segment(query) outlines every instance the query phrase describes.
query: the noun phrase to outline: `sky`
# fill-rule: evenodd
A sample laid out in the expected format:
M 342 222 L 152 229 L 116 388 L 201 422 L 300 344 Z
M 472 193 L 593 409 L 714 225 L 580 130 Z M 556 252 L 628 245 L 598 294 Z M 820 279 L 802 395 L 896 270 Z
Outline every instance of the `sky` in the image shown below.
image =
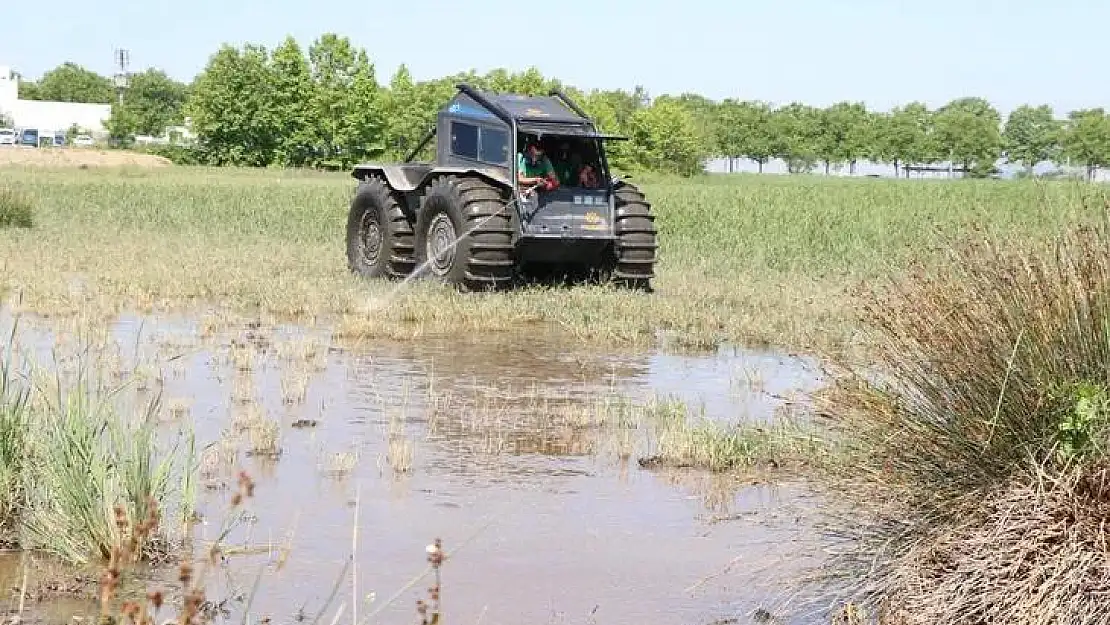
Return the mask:
M 759 99 L 778 104 L 799 101 L 822 107 L 840 100 L 862 101 L 875 111 L 917 100 L 935 107 L 959 96 L 984 96 L 1004 113 L 1023 103 L 1051 104 L 1060 116 L 1075 108 L 1110 106 L 1110 83 L 1100 74 L 1110 3 L 1097 0 L 935 0 L 926 3 L 897 0 L 802 0 L 757 2 L 742 0 L 487 0 L 406 2 L 305 0 L 54 0 L 46 14 L 38 2 L 0 0 L 4 6 L 0 61 L 32 79 L 68 60 L 110 76 L 115 48 L 128 48 L 134 72 L 156 66 L 179 80 L 191 81 L 221 44 L 260 43 L 271 48 L 290 34 L 306 48 L 320 33 L 335 32 L 366 49 L 383 84 L 402 62 L 418 80 L 473 69 L 481 73 L 498 66 L 520 71 L 534 65 L 547 75 L 584 89 L 645 87 L 649 94 L 695 92 L 713 98 Z

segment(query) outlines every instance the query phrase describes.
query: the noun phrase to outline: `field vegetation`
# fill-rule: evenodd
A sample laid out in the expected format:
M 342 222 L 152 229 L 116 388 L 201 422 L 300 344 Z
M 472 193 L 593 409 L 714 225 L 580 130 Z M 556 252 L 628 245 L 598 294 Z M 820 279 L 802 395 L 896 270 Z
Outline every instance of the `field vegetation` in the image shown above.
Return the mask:
M 1100 109 L 1071 112 L 1060 120 L 1049 107 L 1021 106 L 1005 120 L 982 98 L 962 98 L 934 111 L 914 102 L 884 113 L 846 102 L 822 110 L 799 103 L 713 102 L 693 94 L 650 98 L 641 89 L 580 92 L 531 70 L 415 81 L 403 67 L 382 87 L 368 56 L 345 39 L 325 34 L 305 54 L 291 38 L 271 52 L 261 46 L 221 47 L 192 84 L 179 84 L 153 70 L 136 77 L 124 103 L 113 105 L 112 134 L 126 145 L 136 133 L 159 134 L 190 115 L 197 141 L 159 150 L 181 165 L 154 170 L 127 167 L 102 171 L 8 168 L 0 195 L 0 227 L 0 244 L 2 294 L 13 309 L 48 316 L 108 317 L 123 310 L 208 309 L 239 320 L 269 317 L 329 324 L 343 341 L 549 331 L 583 343 L 708 349 L 732 342 L 816 353 L 830 365 L 838 381 L 819 395 L 822 421 L 733 428 L 693 422 L 688 407 L 666 402 L 633 409 L 605 402 L 571 414 L 533 406 L 533 417 L 606 432 L 626 454 L 629 431 L 644 425 L 655 441 L 643 464 L 725 469 L 800 467 L 854 512 L 834 528 L 850 545 L 835 562 L 841 591 L 887 623 L 1104 622 L 1107 561 L 1102 529 L 1107 519 L 1110 417 L 1109 201 L 1103 188 L 1078 179 L 987 180 L 1000 158 L 1029 169 L 1044 162 L 1085 166 L 1087 179 L 1110 162 L 1110 118 Z M 506 293 L 461 295 L 429 284 L 365 283 L 346 271 L 342 228 L 354 185 L 349 175 L 292 168 L 346 168 L 355 160 L 402 157 L 415 144 L 458 81 L 501 90 L 541 93 L 559 85 L 580 98 L 605 129 L 632 137 L 613 152 L 614 163 L 641 183 L 657 213 L 662 257 L 653 295 L 584 286 L 573 289 L 532 287 Z M 167 499 L 171 454 L 155 462 L 144 409 L 131 422 L 88 396 L 88 378 L 65 392 L 42 376 L 20 375 L 8 359 L 0 401 L 0 521 L 15 545 L 42 548 L 77 562 L 109 556 L 120 537 L 109 500 L 118 499 L 131 525 Z M 894 165 L 955 164 L 974 179 L 940 181 L 843 178 L 807 174 L 867 160 Z M 21 87 L 27 97 L 111 102 L 111 91 L 85 70 L 69 65 Z M 696 175 L 710 157 L 784 160 L 794 176 Z M 278 455 L 276 426 L 250 413 L 234 424 L 255 452 Z M 389 452 L 397 471 L 411 465 L 412 451 L 399 433 Z M 476 415 L 466 426 L 504 438 L 505 424 Z M 282 382 L 291 402 L 303 394 Z
M 961 234 L 974 221 L 1001 235 L 1044 240 L 1064 225 L 1094 218 L 1100 205 L 1096 188 L 1077 182 L 839 180 L 742 176 L 689 180 L 657 176 L 642 181 L 657 211 L 661 245 L 656 294 L 645 295 L 595 287 L 560 289 L 537 287 L 497 294 L 460 295 L 419 281 L 404 285 L 362 282 L 346 272 L 342 226 L 354 183 L 347 175 L 242 169 L 179 167 L 163 170 L 68 171 L 31 169 L 7 171 L 8 186 L 38 206 L 35 228 L 0 230 L 0 248 L 7 263 L 0 287 L 26 311 L 57 316 L 92 310 L 108 315 L 127 307 L 144 310 L 210 305 L 240 314 L 330 320 L 342 338 L 415 338 L 431 334 L 504 333 L 550 328 L 576 340 L 623 345 L 654 345 L 659 339 L 684 349 L 712 349 L 724 342 L 773 345 L 788 349 L 840 352 L 859 347 L 852 291 L 858 285 L 898 273 L 914 255 L 932 256 L 947 236 Z
M 147 524 L 155 507 L 168 509 L 182 521 L 189 515 L 191 474 L 190 450 L 177 444 L 167 448 L 155 433 L 161 404 L 157 395 L 138 407 L 121 405 L 116 398 L 129 382 L 113 379 L 113 374 L 96 355 L 79 349 L 68 352 L 51 367 L 29 360 L 17 342 L 14 328 L 5 338 L 0 364 L 0 541 L 8 545 L 48 554 L 67 563 L 82 566 L 107 561 L 115 545 L 132 540 L 123 530 Z M 181 534 L 150 531 L 130 544 L 134 557 L 146 561 L 173 555 L 173 542 L 182 540 Z

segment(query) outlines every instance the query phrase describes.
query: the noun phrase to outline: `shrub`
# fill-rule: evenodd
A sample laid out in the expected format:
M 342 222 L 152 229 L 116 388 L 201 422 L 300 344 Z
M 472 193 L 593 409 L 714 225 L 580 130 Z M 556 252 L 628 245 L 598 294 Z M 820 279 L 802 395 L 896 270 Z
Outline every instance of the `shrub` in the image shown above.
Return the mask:
M 0 228 L 12 227 L 31 228 L 33 224 L 33 210 L 31 198 L 10 188 L 0 188 Z
M 1110 515 L 1110 324 L 1110 229 L 1104 221 L 1075 227 L 1050 246 L 981 238 L 956 247 L 945 266 L 929 273 L 919 266 L 865 308 L 865 321 L 878 340 L 876 368 L 845 367 L 844 376 L 826 401 L 852 456 L 833 477 L 844 496 L 873 515 L 849 534 L 855 545 L 836 561 L 837 570 L 860 582 L 852 585 L 854 598 L 898 623 L 1087 622 L 1110 619 L 1110 609 L 1082 595 L 1105 590 L 1110 567 L 1100 529 Z

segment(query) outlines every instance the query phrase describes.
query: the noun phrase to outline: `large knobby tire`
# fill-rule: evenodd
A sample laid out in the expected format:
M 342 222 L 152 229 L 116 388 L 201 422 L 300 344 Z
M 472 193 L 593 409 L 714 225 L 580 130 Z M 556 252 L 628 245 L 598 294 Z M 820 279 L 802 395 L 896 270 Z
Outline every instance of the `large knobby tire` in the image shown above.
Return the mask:
M 434 280 L 454 285 L 463 290 L 495 290 L 509 285 L 513 279 L 515 266 L 512 224 L 505 191 L 476 177 L 441 176 L 432 182 L 425 193 L 417 220 L 415 242 L 417 266 L 422 274 Z
M 628 183 L 623 182 L 618 184 L 614 190 L 615 196 L 615 209 L 616 259 L 611 275 L 615 282 L 626 287 L 650 291 L 657 257 L 657 232 L 650 204 L 638 188 Z
M 368 278 L 380 278 L 399 279 L 408 275 L 415 266 L 413 229 L 407 217 L 385 181 L 376 176 L 360 183 L 350 206 L 347 227 L 347 253 L 349 269 L 357 275 Z

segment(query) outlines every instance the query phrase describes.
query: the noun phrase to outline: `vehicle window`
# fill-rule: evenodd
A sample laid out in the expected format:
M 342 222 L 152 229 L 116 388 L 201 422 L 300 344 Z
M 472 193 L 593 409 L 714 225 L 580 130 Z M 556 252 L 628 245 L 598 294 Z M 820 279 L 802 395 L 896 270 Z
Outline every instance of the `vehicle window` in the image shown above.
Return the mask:
M 451 150 L 453 154 L 467 158 L 474 159 L 478 159 L 478 128 L 473 125 L 465 123 L 452 121 L 451 126 Z
M 480 141 L 479 160 L 497 164 L 502 164 L 508 161 L 509 144 L 507 131 L 491 128 L 482 127 L 480 135 Z

